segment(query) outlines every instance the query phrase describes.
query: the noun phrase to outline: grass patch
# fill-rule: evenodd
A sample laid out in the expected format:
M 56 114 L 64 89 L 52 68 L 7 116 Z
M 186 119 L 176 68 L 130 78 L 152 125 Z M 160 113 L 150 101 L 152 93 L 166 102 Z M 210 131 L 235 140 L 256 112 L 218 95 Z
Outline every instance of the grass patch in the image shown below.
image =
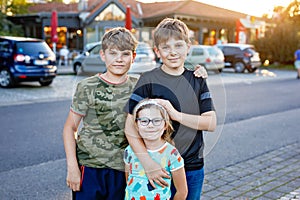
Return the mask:
M 281 64 L 272 64 L 267 66 L 263 66 L 260 68 L 265 69 L 269 69 L 284 70 L 293 70 L 294 72 L 295 68 L 294 65 L 290 64 L 291 65 Z

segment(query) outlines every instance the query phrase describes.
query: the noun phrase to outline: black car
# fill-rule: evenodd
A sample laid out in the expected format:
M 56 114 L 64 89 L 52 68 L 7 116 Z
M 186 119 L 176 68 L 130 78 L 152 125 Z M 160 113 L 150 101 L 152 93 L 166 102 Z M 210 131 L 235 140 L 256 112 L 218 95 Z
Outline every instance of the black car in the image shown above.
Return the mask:
M 246 70 L 251 73 L 255 71 L 255 70 L 262 65 L 259 55 L 259 53 L 255 51 L 255 49 L 253 45 L 247 44 L 230 43 L 226 44 L 218 44 L 217 47 L 219 47 L 222 51 L 224 55 L 225 59 L 225 68 L 234 68 L 235 72 L 240 73 L 242 73 Z
M 51 84 L 57 73 L 56 60 L 55 54 L 53 52 L 44 40 L 32 38 L 16 37 L 4 36 L 0 36 L 0 87 L 12 87 L 20 82 L 31 81 L 37 81 L 43 86 L 47 86 Z

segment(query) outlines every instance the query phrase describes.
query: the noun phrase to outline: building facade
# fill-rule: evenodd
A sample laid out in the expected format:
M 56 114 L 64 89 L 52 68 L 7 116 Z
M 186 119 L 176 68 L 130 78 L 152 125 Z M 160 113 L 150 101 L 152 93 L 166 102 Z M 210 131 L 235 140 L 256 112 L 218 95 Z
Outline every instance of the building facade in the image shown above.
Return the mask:
M 58 29 L 57 27 L 58 36 L 57 49 L 61 48 L 63 45 L 67 45 L 70 49 L 83 49 L 86 44 L 99 41 L 105 32 L 111 28 L 119 26 L 124 26 L 126 13 L 126 7 L 129 6 L 131 11 L 132 31 L 138 40 L 147 42 L 152 44 L 152 32 L 155 26 L 163 19 L 167 17 L 179 19 L 186 23 L 190 30 L 190 38 L 194 44 L 200 44 L 213 45 L 217 43 L 237 42 L 242 43 L 249 43 L 256 38 L 264 36 L 264 22 L 242 13 L 237 12 L 213 6 L 191 0 L 185 1 L 176 1 L 149 3 L 143 3 L 133 0 L 82 0 L 77 4 L 48 3 L 42 4 L 38 4 L 29 8 L 31 14 L 25 15 L 19 15 L 8 18 L 15 23 L 22 25 L 26 36 L 31 37 L 44 38 L 51 47 L 51 12 L 55 9 L 58 14 Z

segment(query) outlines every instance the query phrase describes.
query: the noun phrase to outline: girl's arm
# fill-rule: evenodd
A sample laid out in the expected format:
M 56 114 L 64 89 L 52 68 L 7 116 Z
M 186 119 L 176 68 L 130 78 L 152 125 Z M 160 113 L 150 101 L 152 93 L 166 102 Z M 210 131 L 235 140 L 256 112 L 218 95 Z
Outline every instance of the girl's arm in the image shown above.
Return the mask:
M 66 155 L 67 167 L 67 176 L 66 180 L 68 187 L 74 191 L 79 191 L 80 189 L 80 183 L 81 173 L 79 168 L 77 159 L 76 154 L 76 147 L 75 134 L 77 131 L 80 122 L 82 117 L 70 111 L 64 126 L 63 133 L 64 146 Z
M 188 190 L 187 185 L 185 172 L 184 167 L 182 167 L 176 170 L 171 172 L 172 173 L 173 181 L 174 185 L 176 189 L 176 194 L 175 192 L 174 199 L 172 200 L 185 200 L 187 196 L 188 192 Z
M 129 171 L 129 165 L 125 163 L 125 173 L 126 183 L 128 181 Z
M 125 125 L 125 134 L 128 141 L 135 154 L 138 158 L 142 164 L 144 168 L 150 183 L 155 189 L 156 187 L 154 183 L 154 182 L 163 187 L 168 185 L 168 183 L 162 178 L 170 178 L 167 171 L 163 168 L 150 157 L 145 147 L 145 145 L 143 141 L 140 137 L 134 124 L 134 120 L 132 115 L 128 113 Z

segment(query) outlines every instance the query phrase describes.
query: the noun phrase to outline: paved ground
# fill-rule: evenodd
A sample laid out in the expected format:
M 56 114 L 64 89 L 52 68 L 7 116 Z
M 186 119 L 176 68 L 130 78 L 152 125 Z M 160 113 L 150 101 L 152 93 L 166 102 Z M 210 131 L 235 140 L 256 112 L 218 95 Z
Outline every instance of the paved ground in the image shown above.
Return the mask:
M 230 199 L 238 200 L 255 199 L 269 200 L 272 199 L 289 200 L 300 199 L 300 145 L 298 142 L 266 153 L 242 162 L 206 173 L 205 181 L 203 191 L 202 200 L 215 199 L 219 199 L 223 200 Z M 66 66 L 62 66 L 58 68 L 59 75 L 50 87 L 44 88 L 34 84 L 29 86 L 22 86 L 18 88 L 10 89 L 0 89 L 0 107 L 11 104 L 30 103 L 40 101 L 48 101 L 60 99 L 70 99 L 75 85 L 77 81 L 83 78 L 79 76 L 65 76 L 61 75 L 73 73 L 71 67 Z M 219 75 L 211 75 L 208 80 L 209 84 L 213 84 L 243 82 L 250 84 L 254 81 L 266 81 L 280 79 L 295 78 L 295 72 L 264 71 L 260 70 L 257 74 L 240 75 L 230 76 L 230 73 L 222 73 Z M 69 192 L 63 197 L 57 197 L 57 199 L 70 199 Z M 24 93 L 24 87 L 28 89 Z M 63 163 L 66 161 L 59 161 Z
M 212 172 L 206 173 L 202 199 L 218 199 L 222 200 L 233 199 L 262 199 L 269 200 L 274 199 L 289 200 L 300 199 L 300 143 L 295 143 L 290 145 L 277 149 L 243 162 L 221 169 Z

